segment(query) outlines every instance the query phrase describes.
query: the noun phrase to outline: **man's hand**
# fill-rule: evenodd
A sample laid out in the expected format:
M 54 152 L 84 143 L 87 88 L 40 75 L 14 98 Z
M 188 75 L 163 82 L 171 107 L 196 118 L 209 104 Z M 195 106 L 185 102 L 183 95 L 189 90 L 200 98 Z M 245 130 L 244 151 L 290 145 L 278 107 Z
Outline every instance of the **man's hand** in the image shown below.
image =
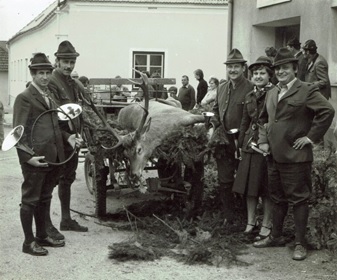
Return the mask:
M 43 156 L 35 156 L 33 157 L 27 161 L 27 163 L 33 166 L 38 167 L 48 167 L 48 163 L 44 162 L 40 162 L 46 158 Z
M 305 145 L 314 143 L 306 136 L 303 137 L 299 138 L 294 142 L 293 148 L 296 149 L 302 149 Z
M 270 150 L 269 145 L 268 143 L 262 143 L 264 144 L 259 144 L 258 147 L 259 149 L 266 153 L 269 153 Z
M 69 144 L 70 144 L 72 148 L 79 147 L 83 144 L 83 139 L 80 135 L 72 134 L 72 136 L 71 134 L 67 140 Z

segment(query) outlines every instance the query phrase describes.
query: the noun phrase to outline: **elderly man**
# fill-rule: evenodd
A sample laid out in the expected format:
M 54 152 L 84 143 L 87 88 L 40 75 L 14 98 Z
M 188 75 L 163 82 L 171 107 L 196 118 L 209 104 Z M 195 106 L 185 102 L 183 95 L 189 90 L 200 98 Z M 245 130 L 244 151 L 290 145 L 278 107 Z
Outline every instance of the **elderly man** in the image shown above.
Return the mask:
M 319 92 L 318 87 L 302 82 L 296 78 L 297 65 L 298 61 L 287 48 L 281 48 L 276 55 L 273 65 L 276 77 L 279 81 L 278 86 L 268 92 L 266 97 L 265 106 L 260 115 L 259 144 L 260 149 L 271 154 L 268 160 L 268 171 L 269 191 L 273 204 L 273 223 L 271 235 L 263 240 L 254 243 L 254 247 L 260 248 L 286 245 L 282 233 L 283 223 L 287 213 L 289 204 L 293 206 L 293 212 L 295 227 L 295 248 L 293 254 L 293 260 L 304 260 L 308 254 L 305 244 L 305 236 L 308 218 L 308 202 L 311 192 L 311 167 L 313 159 L 312 144 L 320 139 L 331 125 L 334 115 L 334 109 L 330 104 Z
M 68 140 L 69 144 L 73 146 L 76 144 L 75 135 L 71 135 L 66 133 L 61 133 L 58 123 L 58 118 L 55 111 L 48 111 L 55 108 L 54 102 L 50 102 L 51 94 L 47 88 L 51 75 L 53 67 L 47 58 L 44 53 L 37 53 L 32 59 L 29 67 L 32 78 L 32 82 L 24 92 L 18 95 L 14 103 L 13 124 L 14 127 L 22 125 L 24 129 L 20 142 L 31 149 L 23 149 L 17 148 L 17 151 L 23 175 L 22 192 L 20 215 L 21 222 L 25 237 L 22 250 L 25 253 L 38 256 L 47 255 L 48 251 L 40 246 L 61 247 L 65 245 L 64 240 L 56 240 L 46 232 L 45 218 L 49 209 L 53 189 L 57 183 L 60 175 L 60 168 L 54 165 L 50 165 L 46 162 L 63 162 L 65 157 L 64 153 L 63 140 Z M 34 236 L 32 228 L 32 222 L 34 216 L 36 227 L 36 239 Z
M 61 42 L 55 55 L 56 57 L 56 69 L 53 71 L 49 85 L 50 90 L 53 92 L 59 106 L 69 103 L 77 103 L 81 97 L 81 94 L 85 94 L 85 90 L 81 82 L 71 77 L 71 73 L 73 72 L 76 62 L 77 57 L 79 56 L 72 44 L 68 41 Z M 76 171 L 78 163 L 78 158 L 75 154 L 63 167 L 62 175 L 59 181 L 58 193 L 61 204 L 61 218 L 60 229 L 63 231 L 75 231 L 86 232 L 89 228 L 79 225 L 76 220 L 71 219 L 70 210 L 71 190 L 71 186 L 76 177 Z M 52 236 L 56 239 L 64 240 L 64 236 L 53 226 L 49 214 L 46 219 L 47 229 L 48 235 Z M 74 133 L 75 129 L 71 128 L 65 121 L 61 125 L 62 130 L 69 133 Z M 73 151 L 73 148 L 69 145 L 65 144 L 65 153 L 67 158 Z M 80 119 L 74 119 L 78 132 L 80 127 Z
M 305 75 L 305 82 L 312 83 L 318 87 L 322 95 L 327 99 L 331 98 L 331 86 L 328 73 L 328 64 L 325 58 L 321 55 L 317 53 L 317 48 L 316 44 L 314 40 L 307 40 L 303 47 L 304 57 L 307 58 L 308 62 Z
M 219 198 L 223 208 L 224 213 L 224 217 L 227 222 L 231 222 L 234 217 L 234 213 L 232 212 L 233 202 L 232 188 L 234 180 L 234 176 L 238 163 L 238 159 L 236 154 L 237 148 L 235 142 L 236 135 L 230 134 L 233 129 L 239 129 L 242 117 L 245 97 L 247 93 L 253 90 L 253 84 L 244 77 L 245 65 L 246 61 L 238 49 L 233 49 L 229 54 L 226 62 L 228 81 L 219 85 L 218 92 L 213 109 L 215 115 L 212 120 L 215 127 L 221 126 L 222 134 L 224 139 L 222 139 L 224 143 L 218 147 L 215 155 L 217 164 L 220 197 Z

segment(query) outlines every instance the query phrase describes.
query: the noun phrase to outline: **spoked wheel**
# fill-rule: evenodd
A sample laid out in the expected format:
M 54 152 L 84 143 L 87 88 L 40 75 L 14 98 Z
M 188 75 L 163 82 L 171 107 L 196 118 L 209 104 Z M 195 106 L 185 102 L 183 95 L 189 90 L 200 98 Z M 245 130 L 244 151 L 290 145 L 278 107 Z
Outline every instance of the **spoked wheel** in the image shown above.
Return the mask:
M 97 164 L 93 155 L 92 156 L 89 152 L 86 154 L 84 167 L 85 169 L 85 178 L 87 187 L 90 193 L 94 195 L 95 203 L 95 213 L 97 217 L 102 217 L 106 215 L 106 207 L 107 187 L 106 185 L 107 181 L 107 177 L 110 170 L 106 167 L 100 168 Z
M 95 191 L 97 191 L 93 188 L 95 187 L 94 180 L 96 174 L 95 173 L 94 159 L 93 155 L 89 154 L 91 153 L 89 151 L 85 156 L 84 166 L 84 170 L 86 185 L 88 189 L 90 194 L 94 195 Z

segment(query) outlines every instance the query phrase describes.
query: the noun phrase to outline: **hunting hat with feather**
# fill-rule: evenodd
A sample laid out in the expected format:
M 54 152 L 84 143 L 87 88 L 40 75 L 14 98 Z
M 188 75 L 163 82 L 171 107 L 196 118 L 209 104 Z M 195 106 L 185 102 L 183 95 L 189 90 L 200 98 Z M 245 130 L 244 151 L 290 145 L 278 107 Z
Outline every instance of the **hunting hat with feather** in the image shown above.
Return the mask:
M 225 64 L 228 65 L 226 64 L 242 63 L 246 63 L 247 61 L 243 59 L 243 57 L 241 53 L 238 49 L 235 48 L 231 50 L 227 58 L 227 61 L 223 63 Z
M 30 61 L 31 61 L 31 64 L 28 66 L 30 70 L 53 70 L 54 68 L 50 62 L 47 57 L 44 53 L 36 53 Z
M 68 41 L 67 40 L 62 42 L 59 45 L 57 52 L 55 52 L 55 56 L 58 58 L 75 58 L 79 56 L 79 52 L 78 54 L 72 44 Z
M 275 67 L 284 64 L 292 62 L 298 62 L 298 59 L 294 57 L 294 56 L 291 51 L 286 48 L 280 48 L 277 53 L 274 59 L 273 67 Z

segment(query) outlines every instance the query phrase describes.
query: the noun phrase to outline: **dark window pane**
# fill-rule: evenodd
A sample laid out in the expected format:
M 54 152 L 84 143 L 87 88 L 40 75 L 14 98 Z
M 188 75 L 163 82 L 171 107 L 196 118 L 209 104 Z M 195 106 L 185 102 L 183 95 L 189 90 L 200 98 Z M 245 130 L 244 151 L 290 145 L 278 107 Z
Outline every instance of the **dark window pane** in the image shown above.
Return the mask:
M 153 66 L 161 66 L 162 64 L 162 55 L 151 55 L 150 60 L 150 65 Z
M 147 64 L 147 55 L 143 55 L 137 54 L 135 56 L 135 63 L 136 67 L 138 65 L 146 66 Z

